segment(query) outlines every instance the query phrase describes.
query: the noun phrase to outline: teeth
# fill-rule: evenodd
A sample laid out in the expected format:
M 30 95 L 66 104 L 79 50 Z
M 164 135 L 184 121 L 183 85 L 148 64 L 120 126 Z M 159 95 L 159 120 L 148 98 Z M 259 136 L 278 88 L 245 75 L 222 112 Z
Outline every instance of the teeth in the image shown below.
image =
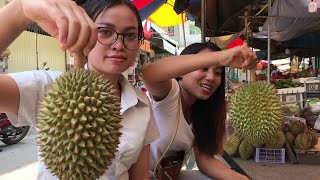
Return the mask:
M 209 90 L 213 89 L 212 88 L 211 86 L 207 85 L 205 85 L 201 84 L 200 86 Z

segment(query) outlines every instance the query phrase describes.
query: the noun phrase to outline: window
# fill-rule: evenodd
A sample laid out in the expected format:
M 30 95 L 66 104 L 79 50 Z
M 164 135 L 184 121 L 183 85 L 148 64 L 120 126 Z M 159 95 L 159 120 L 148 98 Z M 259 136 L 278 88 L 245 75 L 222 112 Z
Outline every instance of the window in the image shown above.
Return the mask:
M 194 35 L 201 34 L 201 32 L 200 28 L 197 27 L 197 26 L 190 24 L 189 27 L 189 33 L 190 35 Z

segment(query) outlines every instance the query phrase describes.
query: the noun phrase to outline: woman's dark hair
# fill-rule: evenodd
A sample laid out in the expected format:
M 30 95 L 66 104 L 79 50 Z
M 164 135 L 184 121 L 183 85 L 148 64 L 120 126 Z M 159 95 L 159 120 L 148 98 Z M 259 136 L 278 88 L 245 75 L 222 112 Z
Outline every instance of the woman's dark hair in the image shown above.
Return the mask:
M 226 110 L 225 95 L 225 68 L 222 66 L 221 84 L 213 94 L 206 100 L 197 100 L 192 106 L 192 119 L 193 131 L 195 138 L 195 144 L 200 152 L 208 154 L 212 156 L 221 152 L 223 148 L 223 142 L 225 131 Z M 204 43 L 195 43 L 190 45 L 184 49 L 181 53 L 181 55 L 190 54 L 196 54 L 200 51 L 204 49 L 208 49 L 214 51 L 222 51 L 219 47 L 213 43 L 209 42 Z
M 143 40 L 144 36 L 141 18 L 139 12 L 136 8 L 131 2 L 130 0 L 88 0 L 83 6 L 83 7 L 90 18 L 95 22 L 98 16 L 105 10 L 118 5 L 125 5 L 132 10 L 135 14 L 138 21 L 138 27 L 139 39 L 142 40 Z

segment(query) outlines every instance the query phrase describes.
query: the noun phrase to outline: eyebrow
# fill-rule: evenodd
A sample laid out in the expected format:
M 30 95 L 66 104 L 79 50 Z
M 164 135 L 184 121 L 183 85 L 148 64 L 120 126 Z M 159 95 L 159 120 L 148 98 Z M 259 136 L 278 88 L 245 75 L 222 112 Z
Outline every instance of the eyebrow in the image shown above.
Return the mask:
M 97 25 L 101 25 L 113 28 L 115 29 L 116 28 L 114 24 L 105 22 L 98 22 Z M 137 30 L 139 29 L 135 26 L 129 26 L 125 28 L 124 31 L 133 30 Z

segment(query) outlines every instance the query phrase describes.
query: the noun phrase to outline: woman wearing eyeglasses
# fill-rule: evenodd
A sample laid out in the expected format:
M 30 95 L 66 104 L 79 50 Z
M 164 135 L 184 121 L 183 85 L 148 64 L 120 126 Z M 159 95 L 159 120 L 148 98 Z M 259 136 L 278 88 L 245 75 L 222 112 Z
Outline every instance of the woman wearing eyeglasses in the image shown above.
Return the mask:
M 119 147 L 116 156 L 108 170 L 101 179 L 149 179 L 149 144 L 159 137 L 159 133 L 155 123 L 148 99 L 142 91 L 133 88 L 121 73 L 128 69 L 136 59 L 143 36 L 143 32 L 140 17 L 136 9 L 129 0 L 92 0 L 83 5 L 83 9 L 79 7 L 73 2 L 69 0 L 14 0 L 0 10 L 0 53 L 33 21 L 51 35 L 59 40 L 61 49 L 73 52 L 83 51 L 87 58 L 87 69 L 103 74 L 106 79 L 110 80 L 116 89 L 115 93 L 121 100 L 122 127 Z M 4 75 L 0 75 L 0 112 L 6 112 L 14 125 L 35 125 L 38 100 L 43 96 L 44 90 L 62 73 L 49 71 L 33 71 Z M 38 179 L 45 180 L 55 180 L 58 178 L 53 176 L 40 159 L 38 171 Z

